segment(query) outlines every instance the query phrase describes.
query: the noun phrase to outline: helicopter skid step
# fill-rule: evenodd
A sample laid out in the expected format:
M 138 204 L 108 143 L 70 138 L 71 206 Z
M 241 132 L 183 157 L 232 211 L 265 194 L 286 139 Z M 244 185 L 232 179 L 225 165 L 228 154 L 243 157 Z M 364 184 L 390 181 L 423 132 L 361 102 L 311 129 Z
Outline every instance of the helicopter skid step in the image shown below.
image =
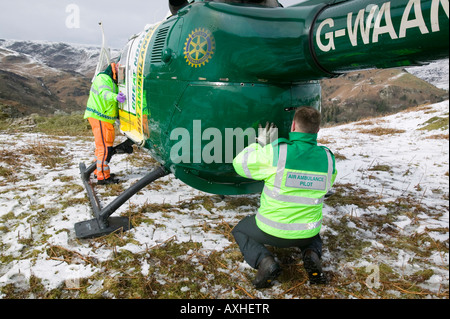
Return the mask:
M 97 218 L 75 224 L 75 229 L 76 237 L 80 239 L 90 239 L 100 237 L 116 232 L 126 232 L 132 228 L 130 221 L 127 217 L 110 217 L 108 220 L 108 226 L 103 226 Z
M 163 167 L 159 167 L 145 176 L 140 180 L 126 190 L 105 207 L 103 209 L 97 196 L 93 185 L 90 180 L 90 175 L 94 172 L 96 164 L 92 163 L 87 169 L 84 163 L 80 163 L 80 172 L 83 183 L 88 195 L 95 219 L 75 224 L 76 237 L 80 239 L 89 239 L 103 236 L 119 230 L 126 231 L 130 230 L 132 227 L 128 217 L 110 217 L 117 209 L 121 207 L 124 203 L 138 192 L 151 183 L 162 177 L 166 176 L 170 173 Z

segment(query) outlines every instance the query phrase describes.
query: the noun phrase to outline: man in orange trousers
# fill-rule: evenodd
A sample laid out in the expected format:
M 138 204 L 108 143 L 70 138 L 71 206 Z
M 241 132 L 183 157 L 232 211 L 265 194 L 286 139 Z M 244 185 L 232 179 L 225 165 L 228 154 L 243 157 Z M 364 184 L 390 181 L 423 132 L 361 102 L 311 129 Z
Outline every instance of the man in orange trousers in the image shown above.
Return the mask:
M 94 173 L 97 177 L 98 185 L 116 184 L 120 182 L 111 175 L 109 164 L 114 151 L 113 146 L 115 138 L 115 131 L 114 124 L 118 116 L 118 102 L 121 103 L 125 102 L 126 98 L 124 94 L 118 92 L 117 79 L 117 65 L 113 62 L 105 71 L 97 75 L 92 85 L 89 99 L 87 105 L 87 109 L 84 118 L 88 120 L 92 128 L 95 139 L 95 154 L 97 162 L 97 168 Z

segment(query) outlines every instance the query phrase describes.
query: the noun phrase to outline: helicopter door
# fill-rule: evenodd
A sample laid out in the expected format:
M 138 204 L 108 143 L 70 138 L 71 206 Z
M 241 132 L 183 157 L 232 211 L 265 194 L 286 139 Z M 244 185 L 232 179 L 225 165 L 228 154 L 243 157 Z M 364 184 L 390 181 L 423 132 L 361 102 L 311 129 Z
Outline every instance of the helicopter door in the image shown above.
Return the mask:
M 142 146 L 145 142 L 145 138 L 143 133 L 142 116 L 143 103 L 142 98 L 137 99 L 137 78 L 139 58 L 142 45 L 142 33 L 131 39 L 123 51 L 119 64 L 119 90 L 127 96 L 127 100 L 119 106 L 120 131 L 135 143 Z
M 153 25 L 130 40 L 123 52 L 119 64 L 119 88 L 127 97 L 127 101 L 119 106 L 119 115 L 121 124 L 120 129 L 126 136 L 138 145 L 144 145 L 147 138 L 148 132 L 147 98 L 144 89 L 144 80 L 145 76 L 144 72 L 146 59 L 152 37 L 158 25 Z
M 127 100 L 123 103 L 119 103 L 119 110 L 120 128 L 121 132 L 134 142 L 137 144 L 143 144 L 144 138 L 142 131 L 142 125 L 137 122 L 141 115 L 137 113 L 136 100 L 136 92 L 135 88 L 136 78 L 136 65 L 134 65 L 134 56 L 138 50 L 139 36 L 136 36 L 131 39 L 123 51 L 119 63 L 119 74 L 118 79 L 119 91 L 123 93 L 127 96 Z
M 136 108 L 135 95 L 132 89 L 133 78 L 131 72 L 132 68 L 130 64 L 131 58 L 130 59 L 136 38 L 135 36 L 128 43 L 124 49 L 120 58 L 119 65 L 119 77 L 118 75 L 119 92 L 123 93 L 127 96 L 127 100 L 123 103 L 119 103 L 120 131 L 134 142 L 139 144 L 142 142 L 142 138 L 135 128 L 136 126 Z

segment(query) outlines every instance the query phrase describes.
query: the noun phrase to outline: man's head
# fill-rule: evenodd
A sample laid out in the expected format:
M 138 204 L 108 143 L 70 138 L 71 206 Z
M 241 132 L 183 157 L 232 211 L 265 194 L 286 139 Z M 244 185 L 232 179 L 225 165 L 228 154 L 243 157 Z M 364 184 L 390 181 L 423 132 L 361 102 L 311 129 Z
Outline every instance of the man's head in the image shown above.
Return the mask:
M 107 75 L 111 77 L 115 83 L 117 83 L 118 77 L 118 64 L 114 63 L 112 63 L 107 66 L 107 67 L 102 73 Z
M 300 132 L 305 133 L 316 134 L 319 132 L 321 120 L 321 113 L 317 110 L 313 108 L 308 106 L 304 106 L 297 109 L 296 114 L 295 112 L 294 119 L 292 125 L 291 132 Z

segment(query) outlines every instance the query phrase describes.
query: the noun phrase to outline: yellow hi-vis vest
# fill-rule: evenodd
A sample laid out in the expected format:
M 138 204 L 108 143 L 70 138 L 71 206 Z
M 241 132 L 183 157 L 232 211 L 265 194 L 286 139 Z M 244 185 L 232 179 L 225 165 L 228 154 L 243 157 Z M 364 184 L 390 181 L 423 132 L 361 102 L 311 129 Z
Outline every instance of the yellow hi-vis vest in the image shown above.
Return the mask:
M 118 104 L 117 100 L 118 92 L 118 88 L 109 75 L 99 73 L 92 84 L 89 98 L 87 104 L 87 108 L 84 117 L 85 119 L 89 118 L 93 118 L 114 124 L 118 116 Z
M 256 143 L 249 146 L 236 157 L 233 163 L 236 172 L 241 176 L 256 180 L 264 180 L 265 184 L 261 197 L 261 203 L 256 218 L 256 222 L 259 228 L 269 234 L 279 238 L 291 239 L 312 238 L 320 232 L 323 218 L 322 213 L 324 197 L 331 188 L 336 178 L 337 172 L 333 153 L 328 149 L 317 145 L 317 134 L 291 132 L 289 140 L 281 139 L 264 147 Z

